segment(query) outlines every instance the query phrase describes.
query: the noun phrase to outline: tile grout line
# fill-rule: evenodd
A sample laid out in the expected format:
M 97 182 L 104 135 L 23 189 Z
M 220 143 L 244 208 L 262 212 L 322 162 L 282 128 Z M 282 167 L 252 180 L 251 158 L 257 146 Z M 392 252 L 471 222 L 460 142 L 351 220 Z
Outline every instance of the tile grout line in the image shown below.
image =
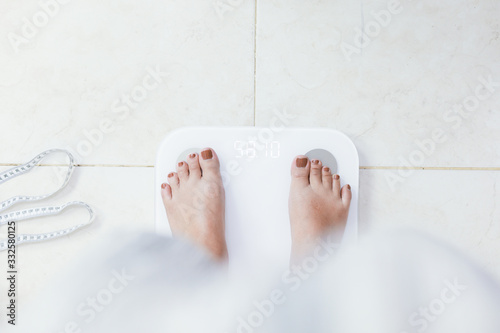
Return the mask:
M 374 170 L 444 170 L 455 171 L 460 170 L 481 171 L 500 171 L 500 167 L 431 167 L 433 166 L 425 167 L 411 167 L 389 166 L 360 166 L 359 169 L 369 170 L 373 169 Z
M 259 0 L 255 0 L 255 5 L 254 32 L 254 113 L 253 122 L 254 128 L 256 125 L 256 81 L 257 69 L 256 65 L 257 49 L 257 1 Z
M 427 170 L 458 171 L 462 170 L 475 171 L 500 171 L 500 167 L 409 167 L 387 166 L 360 166 L 359 169 L 362 170 Z M 154 165 L 139 165 L 105 164 L 75 164 L 75 167 L 92 167 L 115 168 L 154 168 Z M 50 167 L 67 167 L 67 164 L 40 164 L 37 166 Z M 18 166 L 22 164 L 6 163 L 0 163 L 0 167 L 9 167 Z
M 133 167 L 140 168 L 150 168 L 155 166 L 153 165 L 132 165 L 112 164 L 74 164 L 75 167 L 110 167 L 110 168 L 114 167 L 135 168 Z M 68 164 L 39 164 L 36 166 L 49 167 L 68 167 Z M 13 167 L 23 165 L 22 163 L 17 164 L 15 163 L 0 163 L 0 167 Z

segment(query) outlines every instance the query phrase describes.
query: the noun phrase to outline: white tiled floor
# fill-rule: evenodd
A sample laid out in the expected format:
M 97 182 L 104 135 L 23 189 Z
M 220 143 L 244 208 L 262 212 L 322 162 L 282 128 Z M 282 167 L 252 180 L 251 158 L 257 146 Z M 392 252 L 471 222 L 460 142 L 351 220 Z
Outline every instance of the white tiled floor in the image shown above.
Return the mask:
M 2 38 L 0 43 L 2 122 L 16 131 L 3 132 L 1 138 L 12 143 L 0 151 L 0 161 L 18 161 L 36 151 L 55 146 L 69 149 L 80 156 L 80 164 L 152 165 L 160 138 L 176 127 L 191 125 L 253 125 L 254 53 L 254 5 L 247 1 L 234 10 L 217 15 L 213 3 L 206 1 L 119 1 L 73 1 L 61 7 L 58 13 L 29 42 L 20 44 L 16 54 L 8 38 Z M 30 18 L 41 10 L 38 1 L 26 1 L 32 5 L 22 9 L 13 4 L 0 4 L 2 37 L 12 32 L 20 35 L 24 16 Z M 111 133 L 97 134 L 104 118 L 112 125 Z M 157 70 L 161 72 L 157 80 L 147 77 Z M 151 89 L 144 89 L 144 79 Z
M 478 1 L 473 5 L 466 1 L 399 1 L 398 13 L 387 17 L 383 26 L 377 23 L 374 14 L 387 11 L 389 1 L 309 1 L 307 5 L 301 0 L 275 1 L 258 1 L 257 14 L 257 83 L 256 95 L 257 125 L 267 125 L 272 108 L 286 109 L 297 117 L 290 126 L 327 126 L 341 130 L 351 137 L 360 151 L 360 163 L 365 166 L 400 166 L 402 157 L 414 166 L 471 167 L 500 166 L 500 119 L 498 107 L 500 100 L 500 61 L 499 19 L 500 5 L 499 1 Z M 486 98 L 465 114 L 466 120 L 460 122 L 461 116 L 453 113 L 453 106 L 474 95 L 481 78 L 491 77 L 497 84 L 494 92 L 483 92 Z M 417 143 L 432 138 L 432 131 L 439 128 L 443 131 L 443 138 L 424 159 L 410 158 L 413 152 L 420 149 Z M 355 39 L 363 22 L 371 41 L 359 50 L 359 54 L 346 51 L 356 47 Z
M 401 0 L 398 7 L 391 6 L 392 1 L 348 1 L 256 0 L 73 1 L 61 6 L 46 22 L 38 0 L 0 3 L 0 120 L 0 168 L 25 161 L 46 148 L 59 147 L 72 150 L 81 164 L 68 188 L 51 200 L 62 202 L 68 197 L 89 202 L 98 210 L 98 218 L 89 229 L 53 243 L 24 248 L 22 292 L 34 292 L 85 246 L 90 246 L 105 228 L 115 226 L 136 231 L 153 230 L 153 168 L 156 149 L 162 138 L 173 129 L 189 125 L 247 125 L 268 126 L 275 109 L 295 116 L 288 126 L 326 126 L 348 133 L 359 149 L 361 164 L 360 230 L 383 225 L 405 225 L 423 229 L 462 247 L 500 277 L 500 195 L 495 188 L 500 176 L 500 84 L 483 88 L 482 81 L 500 82 L 500 2 L 494 0 L 464 1 Z M 370 36 L 370 43 L 357 47 L 362 26 Z M 16 49 L 10 41 L 24 32 L 26 37 Z M 455 112 L 453 106 L 465 103 L 469 111 Z M 20 194 L 32 187 L 26 184 L 15 189 Z M 112 125 L 112 130 L 104 134 L 99 127 Z M 126 101 L 128 95 L 134 95 L 137 103 Z M 40 27 L 27 25 L 25 19 L 36 22 Z M 2 198 L 14 195 L 4 188 Z

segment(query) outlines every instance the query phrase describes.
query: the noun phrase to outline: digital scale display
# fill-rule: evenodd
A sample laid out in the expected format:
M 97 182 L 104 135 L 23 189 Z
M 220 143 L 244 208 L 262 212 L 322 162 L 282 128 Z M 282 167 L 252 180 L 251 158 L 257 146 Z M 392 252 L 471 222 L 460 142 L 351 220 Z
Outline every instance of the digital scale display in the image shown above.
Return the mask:
M 249 160 L 260 157 L 263 158 L 279 158 L 280 156 L 281 143 L 279 141 L 275 141 L 267 142 L 263 143 L 255 141 L 234 141 L 234 148 L 236 152 L 236 158 L 246 158 Z

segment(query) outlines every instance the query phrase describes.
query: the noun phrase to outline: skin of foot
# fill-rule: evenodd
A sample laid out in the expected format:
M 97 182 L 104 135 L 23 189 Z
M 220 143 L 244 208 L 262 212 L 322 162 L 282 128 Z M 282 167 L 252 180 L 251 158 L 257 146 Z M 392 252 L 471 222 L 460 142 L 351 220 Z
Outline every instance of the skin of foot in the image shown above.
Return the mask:
M 218 157 L 214 150 L 210 148 L 205 148 L 198 154 L 191 154 L 183 161 L 178 163 L 176 172 L 168 174 L 168 183 L 162 184 L 161 194 L 173 236 L 188 239 L 206 250 L 217 260 L 226 262 L 228 255 L 225 234 L 225 194 L 220 171 L 220 165 Z
M 347 221 L 349 208 L 352 196 L 350 185 L 345 185 L 341 188 L 339 175 L 333 175 L 329 168 L 323 166 L 321 160 L 309 160 L 305 155 L 299 155 L 293 161 L 291 171 L 291 183 L 289 199 L 289 210 L 292 238 L 292 262 L 305 256 L 317 245 L 318 240 L 328 234 L 333 235 L 340 242 Z

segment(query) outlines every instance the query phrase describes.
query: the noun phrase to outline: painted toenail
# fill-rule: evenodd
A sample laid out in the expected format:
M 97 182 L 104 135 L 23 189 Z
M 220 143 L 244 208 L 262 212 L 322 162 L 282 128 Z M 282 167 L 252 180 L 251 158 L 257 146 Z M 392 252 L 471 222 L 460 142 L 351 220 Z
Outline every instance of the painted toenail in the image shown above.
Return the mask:
M 352 190 L 351 189 L 350 185 L 347 185 L 348 190 Z
M 325 167 L 324 170 L 326 172 L 330 172 L 330 168 L 329 167 Z
M 296 166 L 300 168 L 303 168 L 307 166 L 308 160 L 307 158 L 298 158 L 296 161 Z
M 197 155 L 193 153 L 188 156 L 191 158 L 195 158 L 196 156 Z
M 161 186 L 162 189 L 165 189 L 167 185 L 166 183 L 163 183 Z
M 312 160 L 312 162 L 314 165 L 318 165 L 319 164 L 319 160 Z
M 182 167 L 184 164 L 184 162 L 179 162 L 178 165 L 180 167 Z
M 201 152 L 201 157 L 202 155 L 203 160 L 212 159 L 213 157 L 212 151 L 210 150 L 206 150 Z
M 168 173 L 168 178 L 170 178 L 174 176 L 174 173 L 170 173 L 169 175 Z
M 334 179 L 337 180 L 341 177 L 337 174 L 335 176 L 334 174 Z

